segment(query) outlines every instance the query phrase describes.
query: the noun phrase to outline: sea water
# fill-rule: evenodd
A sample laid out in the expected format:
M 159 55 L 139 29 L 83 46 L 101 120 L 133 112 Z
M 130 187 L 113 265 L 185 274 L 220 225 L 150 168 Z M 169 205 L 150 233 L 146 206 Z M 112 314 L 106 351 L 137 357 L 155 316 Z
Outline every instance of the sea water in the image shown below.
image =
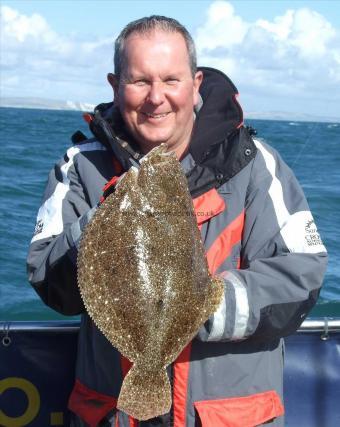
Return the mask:
M 91 136 L 86 124 L 83 120 L 80 112 L 5 108 L 0 108 L 0 230 L 0 320 L 36 320 L 59 319 L 63 317 L 44 305 L 29 284 L 26 277 L 26 257 L 29 243 L 34 229 L 36 216 L 39 207 L 49 171 L 71 144 L 70 136 L 78 129 Z M 340 315 L 340 266 L 339 262 L 340 236 L 340 123 L 291 122 L 285 121 L 250 120 L 245 123 L 256 128 L 259 137 L 277 149 L 288 164 L 294 171 L 305 192 L 319 230 L 330 256 L 328 268 L 318 305 L 313 314 L 318 315 Z

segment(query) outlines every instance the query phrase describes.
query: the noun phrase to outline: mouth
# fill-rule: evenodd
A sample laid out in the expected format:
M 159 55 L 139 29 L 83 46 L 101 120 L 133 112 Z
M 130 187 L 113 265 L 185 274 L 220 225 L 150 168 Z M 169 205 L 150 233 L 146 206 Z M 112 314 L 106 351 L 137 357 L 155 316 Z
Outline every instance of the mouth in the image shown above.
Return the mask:
M 153 113 L 151 113 L 143 112 L 141 113 L 149 119 L 153 119 L 158 120 L 168 116 L 170 113 L 171 112 L 161 113 L 157 113 L 159 114 Z

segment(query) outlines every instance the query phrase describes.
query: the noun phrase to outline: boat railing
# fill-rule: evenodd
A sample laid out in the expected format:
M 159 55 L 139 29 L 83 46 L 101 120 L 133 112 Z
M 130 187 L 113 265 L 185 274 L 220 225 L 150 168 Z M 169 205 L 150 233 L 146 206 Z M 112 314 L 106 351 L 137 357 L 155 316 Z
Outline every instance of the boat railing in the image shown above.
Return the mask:
M 36 331 L 42 330 L 43 331 L 73 332 L 78 330 L 80 326 L 80 320 L 52 320 L 46 321 L 42 321 L 0 321 L 0 331 L 21 331 L 34 329 Z M 299 333 L 306 333 L 310 332 L 312 333 L 319 332 L 327 334 L 333 332 L 340 332 L 340 318 L 334 318 L 325 317 L 321 318 L 309 318 L 305 320 L 297 331 Z

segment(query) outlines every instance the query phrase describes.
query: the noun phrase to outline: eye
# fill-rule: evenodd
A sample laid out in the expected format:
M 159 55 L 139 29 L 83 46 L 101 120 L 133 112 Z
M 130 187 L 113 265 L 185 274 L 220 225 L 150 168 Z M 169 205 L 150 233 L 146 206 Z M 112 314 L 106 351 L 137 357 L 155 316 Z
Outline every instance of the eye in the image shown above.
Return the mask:
M 167 85 L 176 85 L 179 81 L 180 80 L 174 77 L 170 77 L 165 80 L 165 81 Z
M 142 87 L 142 86 L 146 86 L 148 83 L 148 81 L 144 79 L 139 79 L 133 82 L 134 84 L 134 85 Z

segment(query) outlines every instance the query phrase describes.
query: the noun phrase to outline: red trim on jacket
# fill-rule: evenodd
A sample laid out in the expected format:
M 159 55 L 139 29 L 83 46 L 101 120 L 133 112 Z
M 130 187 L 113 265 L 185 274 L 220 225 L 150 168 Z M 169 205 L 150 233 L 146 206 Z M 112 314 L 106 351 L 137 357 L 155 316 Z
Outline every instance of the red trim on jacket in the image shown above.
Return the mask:
M 113 157 L 113 162 L 114 168 L 116 175 L 121 175 L 124 171 L 124 170 L 121 164 L 114 155 Z
M 125 377 L 131 368 L 133 364 L 132 362 L 131 362 L 125 357 L 121 355 L 121 363 L 122 375 L 124 379 Z
M 85 386 L 79 380 L 75 380 L 75 385 L 69 399 L 68 408 L 76 414 L 91 427 L 96 427 L 101 420 L 105 417 L 110 410 L 116 407 L 117 402 L 117 398 L 111 397 L 100 393 Z
M 222 197 L 220 196 L 215 188 L 213 188 L 207 192 L 193 199 L 194 210 L 196 215 L 197 223 L 199 226 L 211 218 L 217 215 L 225 210 L 225 203 Z
M 121 355 L 121 365 L 123 380 L 131 368 L 133 364 L 133 363 L 128 360 L 128 359 Z M 138 424 L 137 420 L 130 416 L 128 416 L 129 422 L 129 427 L 137 427 L 138 425 Z
M 233 220 L 222 232 L 217 238 L 207 252 L 207 257 L 209 268 L 211 273 L 214 274 L 223 262 L 230 254 L 234 245 L 241 241 L 244 224 L 244 209 L 240 215 Z
M 190 364 L 191 342 L 182 352 L 173 365 L 174 372 L 173 389 L 173 401 L 174 427 L 182 427 L 186 425 L 186 417 L 187 409 L 186 407 Z M 197 221 L 199 228 L 206 221 L 219 214 L 224 211 L 226 207 L 223 198 L 218 194 L 217 190 L 213 188 L 207 192 L 194 199 L 193 198 L 193 203 Z M 213 274 L 212 266 L 208 262 L 210 272 Z
M 108 189 L 111 187 L 115 187 L 120 178 L 120 176 L 113 176 L 105 185 L 102 190 L 103 192 L 103 194 L 100 199 L 100 203 L 103 203 L 105 200 L 107 196 L 105 193 L 107 193 Z
M 189 343 L 184 349 L 173 364 L 173 373 L 174 371 L 173 380 L 173 403 L 174 427 L 182 427 L 186 425 L 186 415 L 187 393 L 190 364 L 191 343 Z
M 214 400 L 210 400 L 195 402 L 194 405 L 199 415 L 201 421 L 202 427 L 252 427 L 260 425 L 284 414 L 284 409 L 279 396 L 276 391 L 272 390 L 243 397 L 237 397 Z
M 111 186 L 115 186 L 118 181 L 120 178 L 120 176 L 114 176 L 104 185 L 106 186 L 104 186 L 102 191 L 104 192 L 110 188 Z

